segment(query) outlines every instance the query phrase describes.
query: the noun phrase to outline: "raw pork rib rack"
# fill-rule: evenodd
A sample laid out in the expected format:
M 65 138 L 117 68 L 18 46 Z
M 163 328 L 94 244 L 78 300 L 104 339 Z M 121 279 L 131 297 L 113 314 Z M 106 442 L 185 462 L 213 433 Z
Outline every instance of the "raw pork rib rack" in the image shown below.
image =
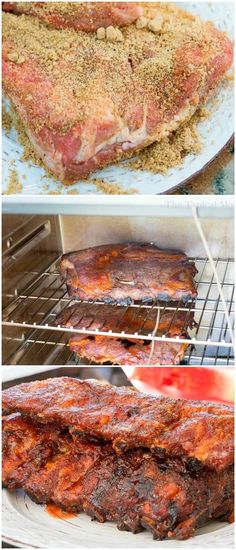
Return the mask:
M 3 482 L 10 490 L 20 486 L 38 503 L 53 503 L 70 512 L 84 511 L 99 522 L 114 521 L 120 530 L 127 530 L 136 533 L 147 527 L 156 539 L 185 539 L 193 535 L 196 529 L 213 518 L 232 521 L 233 501 L 233 468 L 234 416 L 232 407 L 210 403 L 154 397 L 142 394 L 131 388 L 118 388 L 92 380 L 82 381 L 62 377 L 16 386 L 3 392 L 3 410 L 6 415 L 3 425 Z
M 144 14 L 159 21 L 158 32 L 137 28 L 134 23 L 122 28 L 123 39 L 119 42 L 98 39 L 96 33 L 71 29 L 71 17 L 76 26 L 80 17 L 83 25 L 85 9 L 90 3 L 77 8 L 83 15 L 70 14 L 65 4 L 49 13 L 41 3 L 22 3 L 22 8 L 10 3 L 5 3 L 5 10 L 14 9 L 18 14 L 3 12 L 3 86 L 24 125 L 26 131 L 37 154 L 53 174 L 65 183 L 71 183 L 86 177 L 97 169 L 120 159 L 130 157 L 135 152 L 168 135 L 189 119 L 217 87 L 232 62 L 232 46 L 228 38 L 210 23 L 206 23 L 174 6 L 160 3 L 143 8 Z M 138 7 L 126 3 L 123 9 L 114 8 L 112 16 L 121 24 L 134 20 L 140 12 Z M 93 8 L 92 27 L 101 24 L 97 14 L 107 20 L 108 4 L 101 3 Z M 57 25 L 67 27 L 57 29 Z

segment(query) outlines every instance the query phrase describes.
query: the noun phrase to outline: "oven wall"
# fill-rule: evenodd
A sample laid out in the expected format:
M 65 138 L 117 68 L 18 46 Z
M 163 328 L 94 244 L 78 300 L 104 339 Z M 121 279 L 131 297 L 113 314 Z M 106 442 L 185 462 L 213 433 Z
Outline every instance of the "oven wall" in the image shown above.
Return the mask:
M 2 279 L 3 283 L 3 306 L 8 305 L 21 291 L 25 287 L 35 279 L 37 271 L 39 273 L 48 267 L 61 254 L 62 248 L 59 221 L 58 216 L 26 215 L 3 215 L 2 222 L 2 265 L 3 275 Z
M 98 245 L 130 241 L 153 242 L 162 248 L 167 248 L 180 249 L 190 256 L 206 256 L 204 248 L 202 244 L 192 217 L 181 218 L 179 217 L 134 217 L 68 216 L 61 216 L 60 219 L 63 252 L 68 252 L 75 250 Z M 201 219 L 201 223 L 209 244 L 211 252 L 214 257 L 233 257 L 234 253 L 234 242 L 233 237 L 234 231 L 233 220 L 228 218 L 220 218 L 220 224 L 218 219 L 206 219 Z

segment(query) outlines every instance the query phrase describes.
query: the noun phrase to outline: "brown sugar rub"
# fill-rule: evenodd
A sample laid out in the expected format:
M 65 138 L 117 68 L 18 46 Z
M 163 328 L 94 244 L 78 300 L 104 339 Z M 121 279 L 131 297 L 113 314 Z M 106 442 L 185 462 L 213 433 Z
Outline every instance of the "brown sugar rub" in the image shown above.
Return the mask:
M 136 19 L 142 15 L 143 10 L 139 4 L 140 3 L 118 2 L 56 2 L 44 1 L 46 2 L 3 2 L 3 10 L 16 13 L 30 15 L 38 18 L 51 27 L 59 29 L 70 28 L 87 32 L 95 31 L 100 27 L 109 27 L 110 25 L 123 26 L 133 23 Z
M 11 170 L 10 173 L 7 187 L 6 194 L 10 195 L 11 194 L 20 194 L 22 191 L 23 187 L 21 183 L 19 181 L 18 176 L 16 170 Z
M 14 109 L 12 108 L 7 112 L 3 105 L 2 112 L 2 126 L 8 136 L 13 127 L 17 132 L 19 141 L 23 148 L 23 152 L 21 160 L 30 162 L 45 169 L 51 179 L 57 179 L 53 175 L 43 164 L 42 160 L 37 155 L 33 148 L 33 146 L 26 133 L 22 122 Z M 127 190 L 117 183 L 110 183 L 100 178 L 92 178 L 87 180 L 87 182 L 95 186 L 102 194 L 117 195 L 123 195 L 137 194 L 138 190 L 135 188 L 130 188 Z M 6 194 L 20 193 L 23 189 L 23 187 L 13 179 L 11 174 L 9 179 Z M 64 194 L 64 187 L 61 185 L 57 185 L 57 191 L 49 191 L 49 185 L 45 184 L 42 189 L 42 194 Z M 72 187 L 68 187 L 67 195 L 75 195 L 80 194 L 78 190 Z
M 187 154 L 192 154 L 194 155 L 201 152 L 203 146 L 198 133 L 197 122 L 202 119 L 199 112 L 186 123 L 180 126 L 177 130 L 161 140 L 160 142 L 156 142 L 138 153 L 137 158 L 129 162 L 129 166 L 134 169 L 140 170 L 147 170 L 154 173 L 166 174 L 170 168 L 174 168 L 183 164 L 183 161 Z
M 203 107 L 186 123 L 182 125 L 179 129 L 160 141 L 153 144 L 138 152 L 136 158 L 129 162 L 129 166 L 135 169 L 148 170 L 154 173 L 161 173 L 166 174 L 169 168 L 173 168 L 182 164 L 184 159 L 187 154 L 196 154 L 202 150 L 202 145 L 197 128 L 197 123 L 204 118 L 209 117 L 209 112 Z M 50 178 L 56 179 L 38 156 L 33 147 L 26 133 L 25 128 L 16 111 L 13 107 L 7 112 L 3 106 L 2 113 L 2 125 L 7 135 L 13 127 L 17 132 L 19 141 L 23 148 L 22 161 L 28 161 L 39 166 L 44 167 Z M 130 188 L 127 190 L 117 183 L 110 183 L 100 178 L 96 178 L 92 177 L 87 179 L 88 183 L 95 185 L 100 192 L 104 194 L 115 195 L 121 195 L 138 194 L 137 188 Z M 70 194 L 78 194 L 77 190 L 72 188 L 67 192 Z M 44 194 L 49 192 L 48 188 L 44 188 Z M 57 191 L 59 192 L 59 186 Z
M 37 154 L 54 174 L 66 184 L 87 176 L 98 168 L 131 155 L 136 151 L 164 138 L 188 120 L 216 87 L 232 61 L 232 46 L 225 34 L 215 29 L 211 23 L 205 23 L 171 5 L 158 4 L 147 9 L 151 12 L 151 20 L 161 21 L 160 30 L 151 30 L 147 27 L 137 28 L 137 23 L 122 28 L 122 41 L 99 40 L 96 33 L 87 33 L 70 29 L 56 29 L 45 26 L 38 18 L 8 13 L 3 14 L 3 86 L 16 108 Z

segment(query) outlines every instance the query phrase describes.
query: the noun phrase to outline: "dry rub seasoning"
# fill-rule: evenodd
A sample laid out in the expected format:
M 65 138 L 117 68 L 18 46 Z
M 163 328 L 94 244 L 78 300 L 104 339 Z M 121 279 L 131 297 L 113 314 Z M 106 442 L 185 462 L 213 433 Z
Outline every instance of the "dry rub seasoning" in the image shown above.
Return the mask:
M 15 170 L 11 170 L 10 172 L 10 176 L 9 176 L 7 188 L 5 194 L 9 195 L 12 194 L 18 194 L 22 193 L 23 188 L 21 183 L 19 182 L 17 173 Z
M 177 82 L 170 78 L 164 96 L 161 84 L 166 75 L 172 75 L 175 53 L 180 46 L 183 50 L 190 45 L 202 43 L 205 51 L 214 47 L 215 53 L 221 49 L 208 36 L 208 28 L 199 20 L 184 12 L 178 19 L 174 6 L 159 3 L 158 8 L 158 18 L 152 4 L 147 9 L 148 26 L 156 25 L 157 33 L 145 28 L 137 29 L 134 23 L 122 29 L 122 41 L 99 40 L 96 33 L 87 33 L 70 29 L 50 29 L 36 18 L 25 15 L 18 16 L 11 13 L 3 13 L 3 42 L 5 55 L 17 64 L 35 59 L 44 76 L 53 82 L 53 89 L 47 96 L 47 112 L 38 110 L 37 116 L 30 120 L 36 133 L 46 124 L 49 129 L 55 130 L 56 116 L 60 122 L 60 134 L 66 133 L 77 123 L 85 120 L 89 115 L 92 102 L 97 101 L 97 115 L 99 116 L 99 100 L 111 104 L 119 116 L 123 117 L 124 103 L 131 100 L 146 103 L 145 94 L 160 95 L 162 99 L 159 106 L 161 120 L 165 118 L 166 114 L 172 107 L 175 99 Z M 203 65 L 197 69 L 203 81 L 206 77 L 206 67 Z M 145 58 L 144 48 L 155 50 L 155 56 Z M 110 31 L 112 36 L 120 29 L 108 28 L 105 33 Z M 30 112 L 32 98 L 28 98 L 28 112 Z M 137 81 L 143 89 L 143 93 L 138 92 Z M 131 70 L 127 70 L 127 60 L 129 60 Z M 190 67 L 185 69 L 190 73 L 194 69 Z
M 162 139 L 159 143 L 155 143 L 137 153 L 135 160 L 129 161 L 129 166 L 134 169 L 147 170 L 156 173 L 166 174 L 168 169 L 176 167 L 182 164 L 185 157 L 189 154 L 198 154 L 201 150 L 202 146 L 197 129 L 197 123 L 201 120 L 209 116 L 209 112 L 204 106 L 189 121 L 168 137 Z M 43 163 L 34 150 L 25 132 L 24 126 L 13 108 L 11 108 L 10 112 L 6 112 L 3 108 L 3 127 L 8 133 L 13 126 L 16 129 L 19 139 L 24 151 L 22 156 L 22 160 L 29 161 L 39 166 L 44 167 L 50 177 L 56 179 L 45 167 Z M 96 185 L 103 193 L 110 194 L 125 194 L 124 189 L 117 184 L 110 184 L 101 179 L 96 178 L 89 180 Z M 137 189 L 130 189 L 128 194 L 133 194 L 138 193 Z M 47 194 L 47 189 L 44 190 Z
M 160 141 L 153 144 L 139 152 L 137 158 L 129 163 L 129 166 L 134 169 L 147 170 L 154 173 L 166 174 L 170 168 L 173 168 L 181 165 L 187 154 L 196 154 L 201 152 L 202 146 L 197 129 L 197 115 L 194 115 L 189 122 L 180 127 L 179 129 Z
M 88 181 L 96 185 L 99 190 L 103 192 L 101 193 L 112 195 L 123 195 L 138 194 L 138 192 L 136 189 L 132 189 L 132 188 L 127 191 L 123 189 L 120 185 L 116 183 L 112 184 L 105 181 L 101 179 L 95 178 L 96 179 L 91 179 Z
M 206 28 L 199 19 L 183 11 L 183 17 L 176 18 L 176 9 L 172 4 L 158 3 L 158 17 L 157 14 L 157 3 L 146 4 L 143 18 L 134 24 L 122 29 L 122 38 L 121 42 L 104 40 L 107 36 L 103 28 L 99 33 L 100 37 L 95 33 L 76 32 L 72 29 L 49 29 L 36 18 L 23 15 L 19 17 L 12 14 L 3 14 L 4 39 L 7 45 L 5 53 L 12 62 L 19 64 L 34 57 L 43 69 L 43 73 L 52 78 L 55 85 L 52 99 L 52 105 L 59 122 L 61 134 L 66 133 L 75 124 L 86 118 L 91 107 L 91 101 L 96 100 L 97 115 L 99 116 L 98 89 L 100 96 L 103 91 L 107 102 L 110 99 L 119 117 L 123 109 L 123 88 L 132 90 L 133 76 L 135 71 L 141 84 L 151 93 L 157 94 L 158 85 L 166 74 L 170 74 L 173 69 L 173 56 L 179 46 L 184 49 L 189 44 L 202 42 L 206 51 L 212 47 Z M 164 173 L 170 168 L 180 165 L 186 154 L 199 152 L 201 146 L 193 119 L 159 142 L 151 145 L 138 154 L 138 158 L 129 164 L 135 168 Z M 18 119 L 16 126 L 25 151 L 23 158 L 44 165 L 39 160 L 25 133 L 23 125 Z M 48 128 L 54 129 L 55 121 L 50 118 L 50 111 L 39 116 L 32 121 L 36 132 L 46 124 Z M 174 92 L 171 78 L 160 108 L 165 113 L 172 106 Z M 145 41 L 155 46 L 156 56 L 143 61 L 143 49 Z M 98 184 L 103 192 L 109 193 L 109 187 L 103 181 Z M 203 65 L 201 76 L 203 80 L 206 76 L 206 69 Z M 220 52 L 220 45 L 214 44 L 215 53 Z M 130 62 L 130 72 L 127 72 L 127 58 Z M 104 59 L 106 63 L 106 79 L 104 79 Z M 63 70 L 63 63 L 70 70 Z M 194 68 L 190 66 L 186 69 L 191 72 Z M 5 118 L 5 123 L 9 128 L 9 121 Z M 111 36 L 115 38 L 112 27 Z M 66 9 L 62 2 L 61 9 Z M 112 75 L 108 72 L 112 67 Z M 78 50 L 83 53 L 78 56 Z

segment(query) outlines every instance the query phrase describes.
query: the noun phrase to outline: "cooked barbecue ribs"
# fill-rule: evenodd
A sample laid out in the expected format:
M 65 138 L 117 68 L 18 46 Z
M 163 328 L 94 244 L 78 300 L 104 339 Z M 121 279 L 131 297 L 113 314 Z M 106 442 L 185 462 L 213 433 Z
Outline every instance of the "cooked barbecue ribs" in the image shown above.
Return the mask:
M 64 326 L 68 328 L 93 330 L 95 334 L 81 334 L 77 333 L 71 336 L 69 342 L 70 347 L 79 357 L 83 357 L 98 363 L 109 362 L 122 365 L 136 365 L 140 364 L 167 365 L 179 364 L 188 346 L 187 343 L 155 342 L 153 352 L 151 356 L 151 344 L 149 340 L 135 340 L 132 335 L 141 331 L 145 335 L 151 334 L 155 328 L 157 316 L 157 310 L 142 308 L 137 313 L 136 308 L 124 308 L 98 305 L 89 307 L 89 304 L 75 304 L 63 310 L 55 319 L 56 325 Z M 155 333 L 156 336 L 182 337 L 187 339 L 188 335 L 187 328 L 194 325 L 193 312 L 181 311 L 176 312 L 170 311 L 161 311 L 158 329 Z M 107 331 L 132 334 L 129 336 L 115 337 L 96 335 L 96 330 L 109 332 Z
M 53 426 L 46 425 L 45 427 L 30 423 L 17 413 L 3 418 L 2 444 L 3 450 L 3 470 L 4 468 L 3 479 L 4 483 L 10 488 L 15 486 L 15 480 L 12 476 L 14 470 L 19 469 L 19 473 L 27 476 L 27 468 L 33 472 L 36 469 L 41 467 L 52 455 L 58 449 L 58 438 L 61 431 Z
M 44 22 L 49 26 L 59 29 L 70 28 L 87 32 L 95 31 L 100 27 L 107 27 L 111 25 L 122 26 L 133 23 L 138 17 L 142 15 L 143 10 L 137 3 L 121 2 L 103 2 L 101 3 L 95 2 L 8 2 L 3 2 L 3 10 L 13 12 L 16 14 L 24 14 L 33 16 L 38 18 Z
M 175 300 L 180 300 L 184 302 L 191 298 L 195 298 L 197 294 L 193 278 L 197 271 L 195 265 L 189 261 L 186 255 L 182 252 L 158 249 L 154 244 L 124 243 L 125 244 L 104 245 L 65 254 L 62 258 L 60 265 L 61 276 L 66 280 L 69 295 L 76 298 L 88 300 L 101 300 L 111 303 L 118 303 L 122 305 L 128 305 L 135 301 Z
M 216 88 L 232 62 L 232 45 L 226 35 L 218 30 L 209 22 L 204 22 L 170 4 L 158 3 L 144 6 L 144 14 L 159 21 L 159 32 L 137 28 L 135 24 L 122 28 L 123 40 L 119 42 L 98 39 L 96 33 L 87 33 L 70 29 L 56 29 L 47 26 L 36 17 L 3 12 L 3 87 L 17 111 L 37 154 L 51 171 L 64 183 L 71 183 L 114 161 L 131 156 L 134 152 L 168 135 L 191 117 Z M 44 7 L 31 7 L 31 11 L 47 12 Z M 68 22 L 69 15 L 67 6 L 64 27 Z M 100 18 L 96 21 L 97 14 L 94 20 L 95 26 L 100 24 Z M 85 7 L 89 10 L 89 2 Z
M 233 463 L 234 422 L 233 408 L 227 405 L 167 398 L 143 394 L 129 387 L 116 387 L 93 380 L 81 381 L 67 377 L 62 377 L 27 383 L 3 391 L 2 404 L 4 414 L 19 413 L 43 425 L 52 424 L 56 427 L 67 429 L 74 436 L 103 440 L 111 443 L 114 450 L 119 454 L 135 447 L 142 447 L 150 450 L 155 456 L 162 459 L 168 457 L 179 458 L 195 471 L 204 466 L 221 472 Z
M 212 518 L 229 519 L 233 505 L 233 467 L 219 472 L 203 470 L 200 477 L 190 472 L 176 459 L 168 462 L 158 461 L 148 450 L 136 449 L 118 456 L 109 444 L 95 443 L 88 441 L 73 440 L 69 433 L 58 433 L 56 443 L 50 446 L 50 432 L 47 440 L 43 441 L 48 426 L 36 425 L 28 419 L 24 420 L 19 416 L 5 418 L 3 430 L 3 482 L 8 488 L 22 487 L 37 503 L 47 503 L 52 502 L 64 509 L 74 512 L 84 511 L 99 522 L 114 521 L 120 530 L 126 530 L 136 533 L 146 528 L 150 529 L 154 538 L 161 539 L 170 538 L 185 539 L 194 534 L 195 529 Z M 41 434 L 39 445 L 37 433 Z M 22 450 L 22 441 L 27 449 Z M 31 458 L 37 456 L 37 460 Z

